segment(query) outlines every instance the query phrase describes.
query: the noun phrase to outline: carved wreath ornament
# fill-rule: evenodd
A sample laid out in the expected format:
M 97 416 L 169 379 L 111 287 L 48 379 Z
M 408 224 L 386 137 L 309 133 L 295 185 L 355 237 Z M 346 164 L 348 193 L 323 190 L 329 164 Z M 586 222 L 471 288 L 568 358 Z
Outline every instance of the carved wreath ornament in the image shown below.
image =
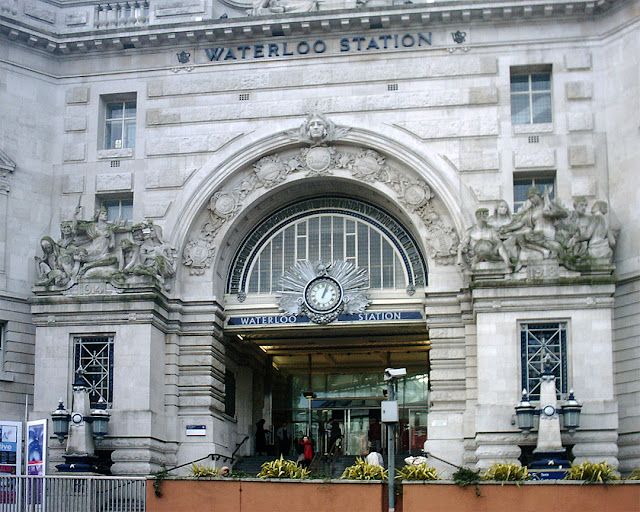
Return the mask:
M 190 270 L 190 274 L 201 274 L 209 267 L 212 258 L 207 257 L 215 251 L 215 240 L 221 227 L 240 212 L 247 195 L 258 189 L 270 189 L 285 181 L 290 174 L 303 173 L 309 177 L 330 176 L 337 172 L 347 171 L 355 178 L 373 184 L 384 184 L 394 191 L 398 200 L 408 211 L 417 215 L 424 221 L 427 233 L 425 243 L 436 263 L 447 265 L 455 263 L 460 241 L 455 229 L 446 223 L 432 204 L 434 195 L 428 184 L 419 178 L 411 178 L 390 164 L 384 156 L 370 149 L 360 148 L 355 151 L 348 151 L 327 145 L 345 137 L 350 128 L 336 125 L 319 112 L 313 112 L 298 129 L 288 131 L 287 134 L 292 141 L 310 145 L 291 153 L 267 155 L 256 161 L 239 184 L 218 190 L 211 198 L 208 207 L 208 217 L 196 238 L 192 240 L 185 250 L 183 262 Z
M 308 261 L 300 262 L 284 273 L 281 279 L 281 290 L 277 296 L 277 303 L 281 310 L 289 315 L 306 316 L 313 322 L 319 324 L 327 324 L 334 321 L 342 314 L 353 314 L 363 312 L 370 303 L 367 293 L 368 285 L 368 275 L 365 268 L 357 268 L 350 262 L 339 260 L 328 264 L 321 262 L 312 263 Z

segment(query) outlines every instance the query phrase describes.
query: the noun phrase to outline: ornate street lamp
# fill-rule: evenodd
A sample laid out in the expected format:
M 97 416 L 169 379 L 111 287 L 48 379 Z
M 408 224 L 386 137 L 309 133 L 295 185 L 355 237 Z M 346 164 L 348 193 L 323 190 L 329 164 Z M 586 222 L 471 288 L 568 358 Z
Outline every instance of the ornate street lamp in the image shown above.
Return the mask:
M 53 433 L 57 436 L 60 443 L 63 443 L 65 438 L 68 436 L 69 431 L 70 413 L 64 408 L 64 404 L 61 397 L 59 401 L 58 407 L 55 411 L 51 413 L 53 426 Z
M 564 426 L 572 434 L 579 425 L 579 417 L 582 406 L 576 401 L 572 390 L 568 399 L 562 406 L 558 407 L 557 394 L 555 382 L 556 378 L 553 372 L 549 355 L 544 359 L 544 370 L 541 376 L 540 385 L 540 407 L 536 408 L 531 404 L 526 390 L 524 390 L 521 402 L 515 406 L 516 413 L 518 420 L 518 426 L 523 432 L 528 433 L 533 429 L 534 415 L 540 416 L 536 447 L 533 452 L 535 458 L 529 465 L 530 472 L 541 479 L 562 479 L 566 474 L 571 463 L 566 459 L 566 449 L 562 446 L 560 420 L 561 415 L 564 419 Z
M 107 405 L 102 398 L 94 409 L 90 409 L 89 386 L 79 373 L 73 385 L 73 396 L 70 413 L 64 409 L 64 405 L 61 399 L 57 410 L 51 414 L 54 428 L 54 433 L 62 443 L 66 437 L 65 453 L 62 455 L 66 463 L 55 466 L 61 472 L 99 472 L 98 465 L 99 460 L 95 453 L 94 438 L 96 442 L 101 441 L 108 432 L 108 424 L 110 416 L 106 409 Z
M 110 417 L 110 413 L 106 410 L 107 406 L 106 401 L 101 397 L 93 410 L 91 410 L 92 433 L 98 442 L 101 441 L 108 432 L 108 424 Z
M 564 428 L 568 429 L 571 436 L 580 425 L 580 417 L 582 405 L 575 400 L 573 388 L 571 390 L 568 399 L 561 407 L 560 411 L 558 411 L 563 417 Z
M 526 434 L 530 433 L 534 425 L 534 416 L 539 416 L 542 414 L 548 414 L 547 408 L 552 407 L 548 405 L 542 409 L 536 408 L 530 403 L 527 391 L 523 389 L 522 396 L 522 400 L 515 406 L 518 428 Z M 582 406 L 575 398 L 573 389 L 571 390 L 567 400 L 559 409 L 548 412 L 560 414 L 563 418 L 563 426 L 572 436 L 580 425 L 580 418 Z
M 535 407 L 529 402 L 529 397 L 526 389 L 522 389 L 522 401 L 515 406 L 518 424 L 518 428 L 527 434 L 533 429 L 535 411 Z

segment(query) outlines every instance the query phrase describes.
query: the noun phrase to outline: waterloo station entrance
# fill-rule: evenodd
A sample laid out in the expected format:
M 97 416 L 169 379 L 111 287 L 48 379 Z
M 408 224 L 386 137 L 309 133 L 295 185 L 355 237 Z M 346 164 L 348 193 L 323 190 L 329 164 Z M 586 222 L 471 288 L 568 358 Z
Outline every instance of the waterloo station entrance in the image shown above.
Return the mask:
M 387 450 L 387 426 L 381 422 L 381 402 L 386 400 L 387 386 L 383 376 L 385 367 L 407 367 L 407 376 L 398 380 L 396 394 L 400 412 L 400 421 L 396 428 L 396 452 L 400 454 L 419 454 L 423 448 L 427 435 L 427 422 L 429 403 L 429 340 L 424 324 L 411 326 L 385 326 L 346 328 L 317 328 L 303 332 L 253 333 L 246 331 L 241 335 L 245 341 L 258 344 L 266 353 L 272 363 L 272 373 L 269 377 L 267 426 L 270 450 L 277 454 L 284 452 L 295 456 L 295 444 L 305 435 L 310 435 L 319 454 L 334 452 L 343 455 L 365 456 L 371 448 L 384 454 Z M 293 442 L 289 447 L 281 447 L 276 432 L 285 422 Z
M 311 435 L 318 453 L 329 453 L 337 437 L 340 441 L 339 452 L 345 455 L 366 455 L 371 447 L 386 453 L 386 428 L 381 421 L 381 402 L 386 399 L 385 368 L 407 368 L 407 376 L 396 383 L 401 422 L 396 430 L 396 453 L 419 453 L 427 437 L 430 380 L 429 339 L 424 304 L 429 275 L 424 240 L 438 241 L 446 249 L 449 231 L 430 201 L 433 195 L 427 182 L 404 164 L 358 145 L 326 144 L 342 130 L 324 117 L 312 113 L 300 130 L 304 134 L 320 122 L 324 139 L 301 141 L 312 146 L 282 149 L 255 162 L 247 176 L 268 190 L 241 214 L 228 207 L 247 185 L 240 174 L 212 198 L 202 233 L 227 225 L 226 215 L 244 219 L 229 228 L 230 238 L 222 244 L 220 258 L 226 262 L 224 337 L 232 344 L 246 344 L 264 359 L 265 374 L 251 377 L 260 380 L 252 393 L 252 434 L 258 421 L 264 418 L 268 444 L 278 453 L 277 429 L 286 423 L 292 441 L 291 456 L 303 435 Z M 299 162 L 293 172 L 283 162 Z

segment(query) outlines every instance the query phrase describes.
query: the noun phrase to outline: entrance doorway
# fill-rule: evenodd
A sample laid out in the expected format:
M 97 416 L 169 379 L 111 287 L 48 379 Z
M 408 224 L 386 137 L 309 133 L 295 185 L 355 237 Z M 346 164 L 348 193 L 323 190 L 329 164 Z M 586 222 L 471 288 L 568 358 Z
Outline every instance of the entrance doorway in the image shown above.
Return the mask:
M 292 455 L 303 436 L 310 434 L 317 452 L 328 453 L 337 437 L 341 455 L 366 456 L 370 447 L 386 453 L 387 435 L 385 426 L 381 422 L 381 404 L 386 398 L 385 368 L 407 368 L 407 375 L 397 381 L 396 397 L 399 406 L 400 422 L 396 430 L 396 453 L 418 454 L 422 451 L 427 434 L 427 419 L 429 403 L 429 343 L 424 324 L 406 324 L 402 325 L 382 325 L 336 326 L 253 331 L 243 329 L 242 340 L 260 346 L 271 363 L 265 375 L 264 398 L 256 396 L 254 400 L 267 406 L 259 413 L 267 422 L 267 428 L 275 434 L 286 423 L 292 442 Z
M 274 407 L 274 417 L 289 424 L 295 442 L 309 433 L 319 453 L 332 453 L 332 449 L 339 454 L 344 455 L 365 456 L 371 448 L 385 454 L 387 449 L 387 434 L 386 427 L 381 421 L 381 404 L 386 398 L 382 393 L 375 397 L 353 397 L 335 396 L 341 393 L 337 390 L 331 392 L 325 388 L 324 393 L 318 391 L 311 401 L 297 392 L 299 382 L 307 379 L 293 376 L 289 380 L 288 393 L 293 403 L 291 408 L 282 408 Z M 400 421 L 396 429 L 395 446 L 396 452 L 415 455 L 422 452 L 427 435 L 428 398 L 428 375 L 410 374 L 398 383 L 398 396 Z M 369 381 L 376 380 L 377 374 L 337 376 L 330 375 L 314 376 L 315 389 L 320 391 L 322 382 L 330 384 L 333 380 Z M 382 390 L 382 381 L 377 388 Z

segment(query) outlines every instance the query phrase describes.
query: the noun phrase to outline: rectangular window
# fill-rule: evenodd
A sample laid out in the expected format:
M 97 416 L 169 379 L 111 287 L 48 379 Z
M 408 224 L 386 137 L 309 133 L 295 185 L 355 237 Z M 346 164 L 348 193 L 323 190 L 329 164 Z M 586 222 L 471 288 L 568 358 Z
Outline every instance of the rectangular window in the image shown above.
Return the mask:
M 567 326 L 566 322 L 537 322 L 520 324 L 521 342 L 522 388 L 527 390 L 532 400 L 539 400 L 541 377 L 544 370 L 544 361 L 548 354 L 550 358 L 553 372 L 556 378 L 556 388 L 559 398 L 567 393 L 567 369 L 566 346 Z
M 6 322 L 0 321 L 0 373 L 3 373 L 5 369 L 4 366 L 5 359 L 6 341 Z
M 80 336 L 74 338 L 74 381 L 78 376 L 88 385 L 91 408 L 95 406 L 100 398 L 104 399 L 111 408 L 113 400 L 113 360 L 114 336 Z
M 108 221 L 123 224 L 132 224 L 133 218 L 133 198 L 122 198 L 120 199 L 103 199 L 100 205 L 107 209 Z
M 550 199 L 555 199 L 555 179 L 553 175 L 549 175 L 547 176 L 538 176 L 518 178 L 514 178 L 514 212 L 518 212 L 527 199 L 527 195 L 529 188 L 536 186 L 544 195 L 545 187 L 548 186 L 552 186 L 553 188 L 550 194 Z
M 127 97 L 104 98 L 104 117 L 105 121 L 104 130 L 104 149 L 114 149 L 135 148 L 136 120 L 136 100 L 135 95 L 127 95 Z
M 226 370 L 225 375 L 225 401 L 224 405 L 225 409 L 225 414 L 231 417 L 235 417 L 236 409 L 236 381 L 234 373 L 229 370 Z
M 551 71 L 529 72 L 515 72 L 512 70 L 510 82 L 511 98 L 511 116 L 513 125 L 528 124 L 551 123 L 552 119 L 551 86 Z

